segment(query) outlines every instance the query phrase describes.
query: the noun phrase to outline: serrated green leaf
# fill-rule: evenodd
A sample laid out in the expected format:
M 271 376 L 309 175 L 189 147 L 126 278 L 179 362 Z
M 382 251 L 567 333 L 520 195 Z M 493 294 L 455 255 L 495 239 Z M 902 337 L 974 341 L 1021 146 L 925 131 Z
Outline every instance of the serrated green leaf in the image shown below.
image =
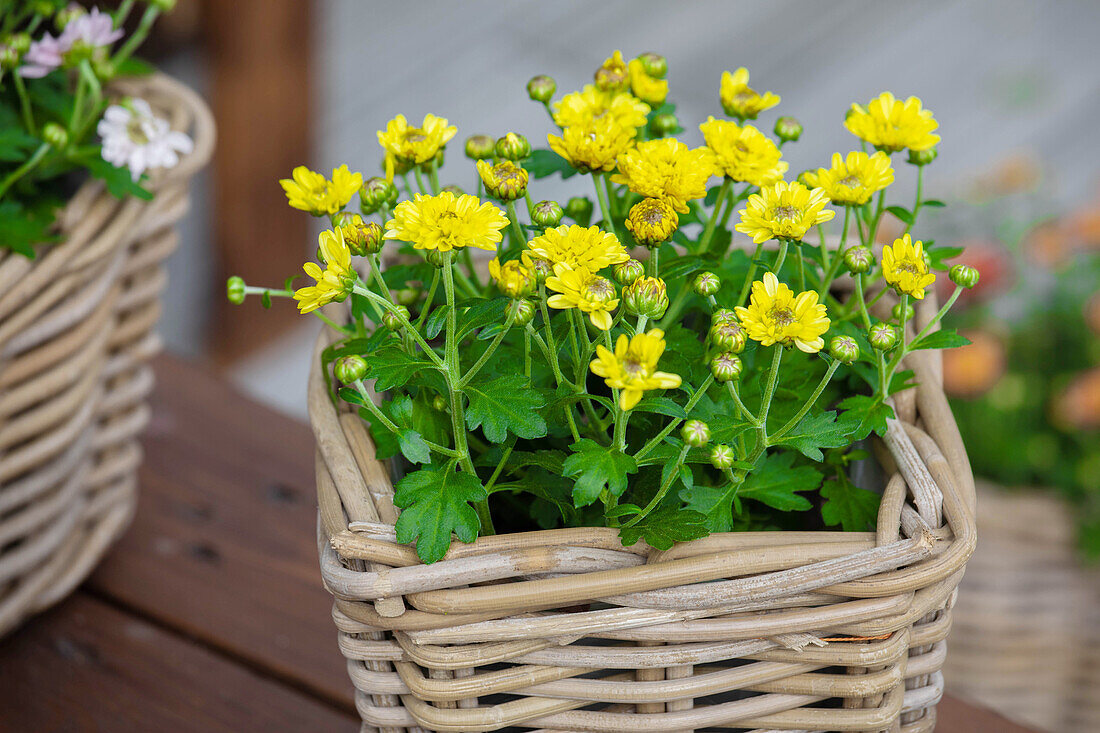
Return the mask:
M 368 355 L 366 359 L 368 366 L 367 378 L 375 380 L 374 388 L 376 392 L 385 392 L 406 385 L 420 372 L 424 370 L 432 370 L 436 368 L 434 364 L 426 359 L 411 355 L 398 346 L 387 346 L 376 350 Z
M 789 452 L 770 453 L 758 468 L 749 474 L 737 493 L 738 498 L 747 498 L 755 500 L 782 511 L 802 511 L 812 508 L 812 504 L 797 493 L 816 489 L 822 481 L 822 474 L 811 466 L 793 466 L 795 455 Z
M 603 446 L 591 439 L 583 439 L 571 446 L 574 452 L 566 458 L 563 467 L 563 475 L 576 479 L 573 488 L 573 500 L 576 507 L 586 506 L 597 500 L 602 492 L 606 489 L 614 496 L 620 496 L 627 489 L 627 474 L 637 473 L 638 468 L 635 459 L 613 448 Z
M 856 395 L 845 399 L 838 404 L 839 408 L 846 411 L 844 415 L 849 415 L 859 419 L 859 424 L 850 437 L 850 441 L 854 442 L 866 438 L 873 431 L 880 436 L 884 436 L 887 428 L 887 419 L 893 418 L 895 414 L 893 408 L 883 403 L 880 399 L 865 395 Z
M 624 547 L 636 544 L 639 539 L 644 539 L 648 545 L 662 551 L 670 549 L 674 544 L 704 537 L 709 534 L 705 516 L 698 512 L 688 509 L 669 508 L 656 510 L 631 527 L 623 527 L 620 531 L 620 537 Z
M 852 440 L 851 436 L 860 425 L 860 420 L 856 415 L 842 414 L 838 420 L 835 410 L 808 414 L 790 432 L 780 438 L 773 444 L 790 446 L 812 460 L 819 461 L 823 460 L 822 448 L 834 448 L 848 445 Z
M 133 180 L 129 170 L 115 166 L 96 156 L 84 156 L 83 161 L 91 175 L 104 181 L 109 192 L 114 196 L 120 198 L 131 196 L 145 200 L 150 200 L 154 197 L 152 193 Z
M 822 517 L 826 525 L 832 526 L 841 525 L 844 531 L 863 531 L 875 526 L 881 498 L 879 494 L 856 487 L 846 480 L 830 480 L 823 483 L 820 494 L 826 500 L 821 509 Z
M 39 140 L 19 127 L 0 128 L 0 162 L 23 163 L 40 144 Z
M 426 468 L 408 474 L 395 485 L 394 502 L 402 511 L 396 524 L 397 540 L 401 543 L 416 542 L 417 554 L 424 563 L 432 563 L 442 558 L 449 548 L 453 533 L 463 542 L 470 543 L 476 539 L 480 526 L 478 515 L 469 502 L 483 501 L 487 494 L 476 476 L 446 468 Z
M 525 439 L 534 439 L 546 435 L 548 425 L 538 411 L 546 403 L 540 391 L 532 388 L 527 378 L 521 375 L 510 375 L 468 385 L 462 389 L 470 401 L 465 415 L 467 424 L 471 430 L 480 427 L 489 441 L 495 443 L 503 442 L 509 432 Z
M 926 349 L 945 349 L 965 346 L 971 343 L 969 339 L 959 334 L 950 328 L 938 331 L 932 332 L 908 345 L 908 349 L 912 351 Z
M 678 404 L 670 398 L 654 396 L 645 398 L 632 408 L 632 412 L 643 412 L 663 415 L 675 418 L 686 419 L 687 415 L 683 407 Z
M 455 306 L 460 314 L 460 321 L 457 331 L 457 338 L 460 340 L 476 329 L 495 324 L 501 324 L 505 321 L 510 299 L 504 296 L 490 299 L 471 299 Z
M 426 464 L 431 462 L 431 451 L 421 434 L 415 430 L 408 428 L 399 431 L 396 436 L 401 453 L 411 462 L 415 464 Z

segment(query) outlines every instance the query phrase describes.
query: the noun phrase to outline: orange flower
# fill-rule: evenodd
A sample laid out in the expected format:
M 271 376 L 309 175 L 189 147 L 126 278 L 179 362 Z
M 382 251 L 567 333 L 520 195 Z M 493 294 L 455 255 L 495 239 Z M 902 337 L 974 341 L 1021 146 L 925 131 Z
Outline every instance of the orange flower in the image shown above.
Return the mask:
M 1055 421 L 1069 429 L 1087 430 L 1100 428 L 1100 367 L 1096 367 L 1077 376 L 1055 400 L 1053 407 L 1053 417 Z
M 970 331 L 963 334 L 973 342 L 966 346 L 942 351 L 944 378 L 944 389 L 949 395 L 968 398 L 978 397 L 993 388 L 1004 373 L 1006 365 L 1005 348 L 999 339 L 988 332 L 980 331 Z

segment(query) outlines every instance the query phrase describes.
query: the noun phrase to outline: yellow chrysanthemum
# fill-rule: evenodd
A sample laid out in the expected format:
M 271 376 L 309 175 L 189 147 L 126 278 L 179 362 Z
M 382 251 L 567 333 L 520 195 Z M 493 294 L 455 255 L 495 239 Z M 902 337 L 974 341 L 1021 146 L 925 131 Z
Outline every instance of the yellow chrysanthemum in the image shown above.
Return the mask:
M 419 165 L 431 160 L 444 148 L 446 144 L 457 133 L 457 127 L 448 125 L 447 119 L 428 114 L 424 118 L 420 127 L 411 127 L 405 117 L 400 114 L 387 123 L 386 131 L 377 131 L 378 142 L 391 157 L 403 163 Z
M 751 125 L 738 126 L 735 122 L 708 117 L 707 122 L 701 124 L 700 128 L 709 149 L 713 152 L 716 166 L 724 175 L 735 181 L 746 182 L 761 188 L 781 181 L 788 168 L 788 163 L 781 160 L 781 151 L 773 141 Z
M 529 253 L 524 251 L 519 260 L 510 260 L 502 265 L 497 258 L 492 259 L 488 266 L 489 272 L 499 291 L 511 298 L 521 298 L 531 294 L 535 284 L 535 275 L 531 257 Z
M 903 102 L 889 92 L 884 92 L 865 106 L 853 104 L 845 121 L 845 127 L 853 134 L 882 150 L 894 152 L 907 148 L 916 151 L 924 151 L 936 145 L 941 138 L 933 133 L 939 127 L 931 111 L 922 107 L 922 100 L 911 95 Z
M 501 230 L 508 226 L 508 219 L 499 208 L 488 202 L 483 203 L 475 196 L 465 194 L 457 195 L 446 191 L 434 196 L 415 195 L 414 200 L 401 202 L 395 209 L 393 219 L 389 220 L 384 238 L 409 242 L 417 249 L 437 250 L 446 252 L 456 248 L 471 247 L 493 251 L 502 238 Z
M 729 115 L 744 119 L 755 119 L 759 113 L 777 105 L 781 101 L 779 96 L 769 92 L 762 94 L 748 86 L 749 74 L 747 68 L 741 67 L 731 74 L 728 70 L 721 77 L 720 97 L 723 108 Z
M 602 330 L 610 330 L 613 321 L 610 314 L 619 304 L 614 285 L 606 278 L 595 274 L 585 267 L 572 268 L 566 264 L 555 264 L 554 269 L 555 274 L 546 280 L 546 287 L 557 293 L 548 299 L 547 304 L 554 309 L 576 308 L 588 314 L 593 325 Z
M 833 202 L 840 205 L 862 205 L 868 202 L 872 195 L 892 184 L 894 180 L 894 172 L 888 155 L 879 151 L 870 156 L 860 151 L 852 151 L 844 158 L 838 153 L 833 154 L 831 168 L 820 168 L 815 172 L 805 172 L 804 179 L 809 186 L 822 188 Z
M 902 238 L 895 240 L 892 245 L 883 248 L 882 259 L 883 274 L 886 281 L 900 293 L 904 293 L 917 299 L 924 299 L 925 289 L 934 283 L 936 276 L 931 272 L 925 259 L 922 241 L 913 242 L 909 234 L 905 234 Z
M 573 127 L 582 128 L 590 126 L 599 119 L 610 118 L 614 123 L 628 132 L 632 138 L 637 129 L 646 126 L 650 106 L 629 94 L 604 92 L 591 85 L 586 85 L 581 92 L 574 92 L 566 95 L 552 106 L 555 124 L 564 129 Z
M 668 80 L 653 77 L 646 73 L 643 62 L 638 58 L 631 60 L 628 66 L 631 91 L 633 95 L 650 106 L 656 107 L 663 103 L 667 97 L 669 90 Z
M 638 244 L 643 246 L 654 247 L 670 239 L 677 229 L 679 221 L 676 212 L 670 204 L 660 199 L 646 198 L 632 206 L 624 223 L 627 230 L 631 233 Z
M 548 261 L 554 265 L 563 264 L 573 268 L 584 268 L 592 272 L 596 272 L 610 265 L 622 263 L 629 259 L 629 255 L 615 235 L 604 231 L 596 226 L 586 228 L 578 225 L 562 225 L 546 231 L 529 242 L 528 247 L 533 254 Z
M 688 213 L 688 200 L 706 197 L 706 183 L 715 173 L 713 154 L 706 148 L 690 148 L 673 137 L 639 143 L 636 147 L 623 152 L 618 161 L 618 172 L 611 177 L 613 182 L 627 185 L 631 191 L 643 196 L 663 200 L 680 213 Z
M 350 252 L 344 241 L 341 231 L 337 229 L 320 232 L 318 244 L 320 256 L 325 265 L 324 271 L 317 263 L 309 262 L 303 266 L 305 273 L 316 281 L 315 285 L 303 287 L 295 291 L 293 297 L 298 303 L 298 307 L 301 313 L 309 313 L 330 303 L 343 300 L 349 294 L 356 279 L 356 274 L 351 265 Z
M 818 294 L 813 291 L 805 291 L 796 296 L 786 284 L 780 283 L 772 272 L 764 273 L 763 279 L 753 283 L 748 307 L 736 307 L 735 311 L 749 338 L 767 346 L 778 343 L 787 346 L 794 345 L 803 352 L 816 353 L 824 347 L 822 336 L 828 329 L 830 324 L 825 305 L 818 303 Z
M 615 167 L 618 156 L 628 149 L 633 142 L 634 129 L 620 126 L 610 117 L 601 117 L 585 125 L 565 127 L 561 136 L 548 135 L 548 142 L 551 149 L 566 160 L 573 167 L 583 173 L 595 171 L 610 171 Z
M 658 328 L 645 333 L 640 333 L 628 339 L 625 334 L 618 337 L 614 353 L 600 344 L 596 350 L 597 358 L 590 363 L 592 373 L 604 378 L 609 387 L 620 390 L 620 408 L 625 411 L 633 408 L 641 399 L 645 391 L 657 389 L 673 389 L 679 387 L 682 381 L 680 376 L 672 373 L 657 371 L 658 362 L 665 349 L 664 332 Z
M 823 208 L 830 202 L 822 189 L 810 189 L 798 182 L 781 182 L 761 189 L 760 193 L 751 195 L 747 202 L 747 208 L 740 212 L 741 222 L 735 226 L 736 231 L 747 234 L 758 244 L 773 238 L 795 240 L 801 239 L 810 228 L 833 218 L 836 212 Z
M 293 170 L 291 179 L 281 179 L 280 183 L 292 207 L 318 216 L 335 214 L 343 209 L 363 184 L 362 174 L 349 172 L 347 164 L 333 170 L 331 180 L 327 180 L 322 174 L 315 172 L 304 166 L 298 166 Z
M 594 78 L 598 88 L 605 91 L 617 92 L 622 90 L 628 85 L 628 69 L 620 50 L 615 50 L 612 55 L 605 60 L 595 73 Z

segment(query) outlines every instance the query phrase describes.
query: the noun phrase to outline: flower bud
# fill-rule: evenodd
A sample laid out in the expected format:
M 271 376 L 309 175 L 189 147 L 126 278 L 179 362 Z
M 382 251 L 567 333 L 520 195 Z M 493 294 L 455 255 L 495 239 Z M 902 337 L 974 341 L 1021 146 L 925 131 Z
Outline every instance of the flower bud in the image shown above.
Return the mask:
M 245 281 L 240 276 L 233 276 L 227 279 L 227 298 L 232 304 L 239 305 L 243 303 L 247 294 Z
M 598 304 L 604 304 L 616 299 L 616 289 L 609 279 L 600 276 L 595 276 L 584 285 L 583 295 L 589 300 Z
M 710 439 L 710 431 L 709 427 L 705 422 L 694 419 L 687 420 L 681 429 L 681 436 L 685 443 L 692 447 L 699 448 L 708 444 Z
M 567 202 L 564 211 L 565 215 L 574 220 L 578 225 L 587 227 L 590 223 L 593 211 L 593 205 L 591 201 L 585 197 L 571 197 Z
M 666 285 L 663 280 L 653 277 L 642 277 L 625 287 L 622 292 L 624 305 L 628 313 L 643 315 L 652 319 L 657 319 L 663 316 L 669 304 Z
M 616 92 L 622 90 L 627 84 L 629 80 L 627 67 L 620 53 L 616 52 L 613 56 L 607 59 L 597 70 L 594 75 L 595 86 L 602 91 L 609 92 Z
M 643 69 L 647 75 L 659 79 L 663 79 L 667 76 L 668 68 L 667 60 L 665 57 L 653 52 L 646 52 L 637 57 L 641 63 Z
M 17 68 L 21 58 L 21 54 L 16 50 L 9 46 L 0 46 L 0 71 L 10 71 Z
M 432 404 L 433 409 L 439 412 L 443 412 L 447 410 L 448 404 L 446 398 L 438 394 L 433 397 Z
M 886 323 L 877 323 L 872 326 L 869 332 L 869 341 L 872 347 L 881 351 L 888 351 L 892 349 L 896 346 L 898 339 L 898 332 L 896 328 L 890 324 Z
M 489 135 L 478 134 L 468 137 L 465 143 L 465 155 L 474 161 L 492 158 L 495 153 L 495 147 L 496 141 Z
M 449 184 L 442 187 L 440 192 L 449 192 L 457 197 L 465 194 L 464 190 L 459 186 L 455 184 Z
M 101 81 L 109 81 L 113 79 L 117 76 L 117 68 L 115 64 L 108 59 L 104 58 L 94 58 L 92 61 L 92 67 L 95 74 Z
M 741 375 L 743 367 L 742 361 L 736 354 L 728 352 L 723 352 L 714 357 L 710 363 L 710 370 L 716 382 L 723 383 L 739 379 Z
M 526 86 L 530 99 L 545 104 L 549 102 L 556 90 L 556 82 L 552 77 L 545 75 L 539 75 L 530 79 Z
M 367 180 L 360 189 L 359 195 L 360 201 L 360 209 L 365 217 L 378 211 L 383 205 L 390 207 L 395 203 L 398 197 L 398 190 L 393 183 L 381 177 L 372 177 Z
M 718 470 L 725 470 L 731 468 L 736 459 L 735 453 L 729 445 L 721 444 L 717 444 L 711 449 L 710 459 L 711 465 Z
M 925 150 L 919 151 L 909 149 L 908 163 L 918 166 L 924 166 L 931 163 L 938 157 L 938 152 L 934 146 Z
M 531 322 L 535 314 L 536 310 L 534 303 L 529 299 L 516 299 L 511 301 L 508 307 L 507 314 L 510 315 L 514 313 L 513 325 L 521 327 L 524 327 Z
M 631 207 L 625 223 L 626 229 L 631 232 L 638 244 L 649 247 L 655 247 L 664 242 L 669 240 L 678 227 L 678 216 L 672 206 L 659 199 L 647 198 Z
M 710 330 L 710 337 L 712 342 L 717 349 L 724 352 L 741 353 L 746 345 L 746 333 L 738 320 L 733 319 L 715 321 Z
M 54 18 L 55 27 L 59 31 L 63 31 L 68 24 L 79 17 L 87 14 L 86 10 L 75 3 L 72 3 L 58 11 Z
M 782 142 L 793 142 L 799 140 L 803 130 L 801 123 L 793 117 L 786 116 L 777 119 L 774 129 L 775 134 Z
M 495 144 L 495 153 L 497 157 L 508 160 L 515 161 L 521 160 L 531 155 L 531 147 L 529 142 L 525 136 L 513 132 L 509 132 L 503 137 L 497 140 Z
M 626 286 L 630 285 L 645 275 L 645 266 L 637 260 L 631 258 L 624 262 L 614 266 L 613 271 L 614 278 L 620 285 Z
M 562 207 L 555 201 L 544 200 L 539 202 L 533 207 L 532 218 L 532 223 L 539 227 L 546 229 L 547 228 L 556 227 L 560 222 L 564 214 Z
M 870 249 L 864 246 L 860 245 L 851 247 L 845 252 L 844 257 L 845 266 L 851 274 L 862 274 L 868 272 L 873 266 L 875 261 L 874 256 Z
M 694 278 L 692 282 L 692 288 L 694 293 L 700 296 L 706 297 L 711 296 L 718 292 L 720 285 L 720 280 L 717 275 L 711 272 L 700 272 Z
M 410 306 L 414 304 L 419 300 L 421 293 L 421 289 L 409 287 L 396 291 L 395 296 L 395 301 L 399 304 L 405 306 Z
M 336 360 L 334 368 L 334 375 L 338 381 L 345 385 L 354 383 L 361 380 L 366 376 L 368 369 L 367 361 L 363 357 L 356 355 L 347 355 Z
M 431 249 L 429 250 L 425 250 L 424 255 L 427 262 L 435 267 L 440 268 L 444 267 L 449 262 L 449 253 L 442 252 L 438 249 Z
M 963 264 L 956 264 L 949 270 L 949 276 L 952 282 L 961 287 L 969 289 L 974 287 L 979 283 L 980 273 L 976 268 Z
M 339 227 L 345 243 L 352 254 L 358 256 L 377 253 L 382 249 L 384 244 L 382 228 L 376 221 L 365 222 L 360 215 L 354 214 L 344 218 L 346 223 Z
M 907 304 L 903 311 L 902 305 L 899 301 L 892 309 L 893 318 L 899 322 L 912 320 L 915 312 L 913 306 Z
M 843 364 L 850 364 L 858 358 L 860 353 L 859 347 L 855 340 L 847 336 L 836 336 L 831 339 L 829 345 L 829 352 L 832 357 Z
M 489 271 L 499 291 L 510 298 L 517 299 L 525 297 L 532 293 L 536 284 L 534 274 L 522 260 L 511 260 L 501 264 L 498 259 L 492 259 L 489 264 Z M 529 255 L 524 257 L 529 260 Z
M 409 310 L 404 306 L 399 305 L 395 307 L 397 312 L 388 310 L 383 314 L 382 319 L 383 325 L 388 329 L 392 331 L 396 331 L 402 328 L 405 322 L 409 321 Z
M 13 33 L 13 34 L 7 38 L 5 46 L 12 49 L 21 56 L 27 52 L 31 44 L 31 36 L 25 32 Z
M 711 321 L 713 326 L 714 325 L 721 322 L 732 321 L 736 321 L 737 319 L 736 313 L 732 310 L 727 308 L 718 308 L 713 312 Z
M 677 133 L 681 128 L 677 117 L 671 113 L 661 113 L 653 117 L 649 125 L 649 129 L 654 136 L 663 137 Z
M 550 261 L 540 257 L 531 256 L 530 265 L 534 275 L 536 284 L 541 285 L 545 283 L 546 279 L 554 274 L 553 266 Z
M 485 160 L 478 160 L 477 169 L 489 195 L 506 202 L 513 201 L 524 196 L 526 192 L 528 183 L 528 172 L 510 160 L 506 160 L 494 165 Z
M 48 122 L 42 128 L 42 136 L 43 140 L 53 147 L 59 149 L 64 149 L 68 144 L 69 138 L 67 130 L 60 124 L 53 122 Z

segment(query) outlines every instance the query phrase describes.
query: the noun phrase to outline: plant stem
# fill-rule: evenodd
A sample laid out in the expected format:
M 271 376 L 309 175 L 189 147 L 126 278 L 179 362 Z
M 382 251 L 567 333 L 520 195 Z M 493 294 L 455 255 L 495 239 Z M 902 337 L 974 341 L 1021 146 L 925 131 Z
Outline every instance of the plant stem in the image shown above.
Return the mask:
M 433 157 L 430 168 L 429 179 L 430 184 L 433 195 L 438 195 L 441 190 L 439 180 L 437 167 L 438 167 L 438 157 Z
M 726 177 L 721 185 L 710 217 L 709 217 L 694 254 L 703 254 L 709 251 L 710 243 L 716 229 L 716 225 L 719 219 L 719 215 L 726 200 L 732 184 L 732 179 Z
M 499 346 L 505 336 L 509 331 L 514 321 L 516 313 L 516 308 L 510 309 L 503 328 L 493 339 L 485 351 L 478 360 L 467 372 L 460 380 L 458 385 L 460 389 L 466 386 L 469 382 L 480 370 L 488 361 Z
M 601 186 L 601 174 L 593 172 L 592 176 L 603 221 L 605 230 L 617 236 L 613 220 L 611 216 L 607 193 L 605 187 Z M 602 174 L 602 175 L 606 180 L 606 174 Z
M 918 213 L 922 206 L 923 173 L 925 166 L 918 166 L 915 200 L 914 206 L 912 212 L 911 222 L 907 225 L 903 233 L 909 233 L 913 226 L 915 225 Z
M 685 444 L 681 449 L 677 459 L 669 475 L 664 481 L 656 494 L 641 512 L 635 515 L 627 522 L 622 526 L 629 527 L 636 525 L 656 508 L 666 495 L 679 474 L 679 470 L 687 456 L 691 447 Z
M 37 130 L 29 97 L 23 79 L 17 72 L 13 71 L 11 75 L 19 97 L 22 117 L 25 125 L 29 133 L 33 135 L 37 135 Z
M 521 249 L 525 246 L 527 240 L 525 236 L 517 214 L 516 206 L 514 201 L 508 201 L 506 204 L 507 212 L 512 226 L 512 230 L 515 240 L 515 247 Z
M 779 247 L 775 263 L 774 263 L 772 271 L 778 276 L 785 261 L 789 246 L 789 240 L 783 239 L 779 241 Z
M 678 426 L 683 422 L 683 418 L 674 418 L 655 436 L 642 447 L 635 455 L 635 459 L 639 461 L 651 452 Z M 709 375 L 689 399 L 684 408 L 685 413 L 689 414 L 698 402 L 714 382 L 713 376 Z
M 48 143 L 42 143 L 26 162 L 6 177 L 0 184 L 0 198 L 20 179 L 32 170 L 39 164 L 49 151 L 51 147 Z
M 396 435 L 401 432 L 401 428 L 391 421 L 379 408 L 370 397 L 370 392 L 360 379 L 353 384 L 363 400 L 363 406 L 388 429 Z M 451 458 L 460 458 L 459 452 L 443 446 L 422 438 L 430 450 Z
M 835 258 L 831 260 L 831 265 L 825 270 L 824 277 L 818 292 L 819 300 L 824 298 L 837 274 L 840 264 L 843 260 L 846 249 L 846 242 L 848 234 L 852 208 L 850 206 L 846 206 L 840 241 L 837 250 Z M 827 250 L 824 237 L 823 235 L 821 244 L 823 256 Z
M 156 5 L 150 4 L 143 14 L 135 31 L 127 40 L 111 60 L 116 67 L 129 57 L 141 44 L 148 35 L 154 23 L 160 12 Z
M 816 402 L 832 378 L 835 372 L 840 365 L 839 361 L 834 359 L 830 364 L 827 371 L 810 397 L 795 416 L 769 438 L 774 439 L 780 438 L 796 426 Z
M 763 250 L 764 242 L 760 242 L 757 246 L 744 282 L 736 303 L 735 305 L 743 305 L 749 293 L 757 267 L 757 263 Z
M 784 348 L 781 344 L 776 344 L 774 348 L 774 355 L 762 399 L 762 403 L 759 420 L 759 430 L 761 437 L 761 442 L 765 447 L 767 444 L 767 421 L 778 378 L 779 370 Z
M 423 302 L 423 309 L 420 314 L 417 321 L 416 326 L 418 330 L 422 328 L 431 310 L 434 300 L 441 278 L 440 273 L 437 267 L 433 274 L 432 280 L 425 299 Z

